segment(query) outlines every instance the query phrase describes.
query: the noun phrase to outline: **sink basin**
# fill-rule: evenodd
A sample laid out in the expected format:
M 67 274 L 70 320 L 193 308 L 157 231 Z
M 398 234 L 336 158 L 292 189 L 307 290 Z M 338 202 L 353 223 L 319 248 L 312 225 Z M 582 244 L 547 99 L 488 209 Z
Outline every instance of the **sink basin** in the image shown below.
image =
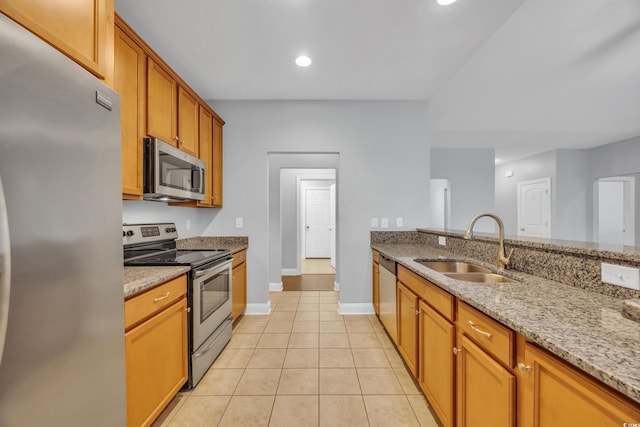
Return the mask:
M 432 261 L 416 259 L 415 261 L 429 268 L 441 273 L 492 273 L 489 269 L 472 264 L 464 262 L 448 261 Z
M 492 273 L 475 273 L 443 273 L 448 277 L 458 280 L 462 281 L 484 283 L 518 283 L 518 281 L 498 274 Z

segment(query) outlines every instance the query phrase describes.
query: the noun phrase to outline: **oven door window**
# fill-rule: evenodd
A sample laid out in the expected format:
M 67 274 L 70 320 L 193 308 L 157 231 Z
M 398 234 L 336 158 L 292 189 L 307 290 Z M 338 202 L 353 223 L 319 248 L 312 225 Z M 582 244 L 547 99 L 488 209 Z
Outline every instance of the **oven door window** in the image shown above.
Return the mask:
M 202 323 L 230 298 L 230 284 L 229 269 L 226 269 L 200 283 L 200 323 Z

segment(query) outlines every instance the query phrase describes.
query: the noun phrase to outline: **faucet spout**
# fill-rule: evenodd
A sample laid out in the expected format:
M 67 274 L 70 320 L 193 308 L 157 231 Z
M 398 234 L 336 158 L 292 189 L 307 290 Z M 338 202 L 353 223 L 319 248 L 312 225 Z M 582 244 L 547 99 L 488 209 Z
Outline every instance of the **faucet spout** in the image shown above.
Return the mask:
M 473 237 L 473 228 L 477 220 L 483 217 L 489 217 L 495 220 L 498 225 L 499 242 L 498 259 L 498 270 L 502 270 L 506 268 L 510 262 L 510 258 L 513 253 L 513 247 L 508 255 L 504 246 L 504 228 L 502 220 L 497 215 L 490 213 L 480 213 L 472 218 L 466 231 L 464 235 L 464 239 L 471 240 Z

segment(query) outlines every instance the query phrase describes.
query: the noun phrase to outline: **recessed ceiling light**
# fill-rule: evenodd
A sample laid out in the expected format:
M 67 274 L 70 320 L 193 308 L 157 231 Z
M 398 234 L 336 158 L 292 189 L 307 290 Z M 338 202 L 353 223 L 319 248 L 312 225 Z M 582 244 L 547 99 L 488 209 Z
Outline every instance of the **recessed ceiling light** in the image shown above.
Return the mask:
M 303 67 L 308 67 L 312 62 L 310 58 L 306 56 L 300 56 L 296 58 L 295 62 L 298 66 Z
M 455 2 L 457 0 L 437 0 L 438 4 L 444 6 L 450 5 L 451 4 Z

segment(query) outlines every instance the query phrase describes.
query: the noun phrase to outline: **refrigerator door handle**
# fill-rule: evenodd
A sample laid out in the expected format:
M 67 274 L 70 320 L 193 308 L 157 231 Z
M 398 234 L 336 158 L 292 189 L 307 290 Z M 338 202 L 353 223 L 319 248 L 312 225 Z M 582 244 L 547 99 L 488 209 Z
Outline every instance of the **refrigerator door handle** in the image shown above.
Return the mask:
M 1 366 L 8 322 L 9 308 L 10 287 L 11 279 L 11 267 L 10 246 L 9 231 L 6 204 L 1 177 L 0 178 L 0 364 Z

